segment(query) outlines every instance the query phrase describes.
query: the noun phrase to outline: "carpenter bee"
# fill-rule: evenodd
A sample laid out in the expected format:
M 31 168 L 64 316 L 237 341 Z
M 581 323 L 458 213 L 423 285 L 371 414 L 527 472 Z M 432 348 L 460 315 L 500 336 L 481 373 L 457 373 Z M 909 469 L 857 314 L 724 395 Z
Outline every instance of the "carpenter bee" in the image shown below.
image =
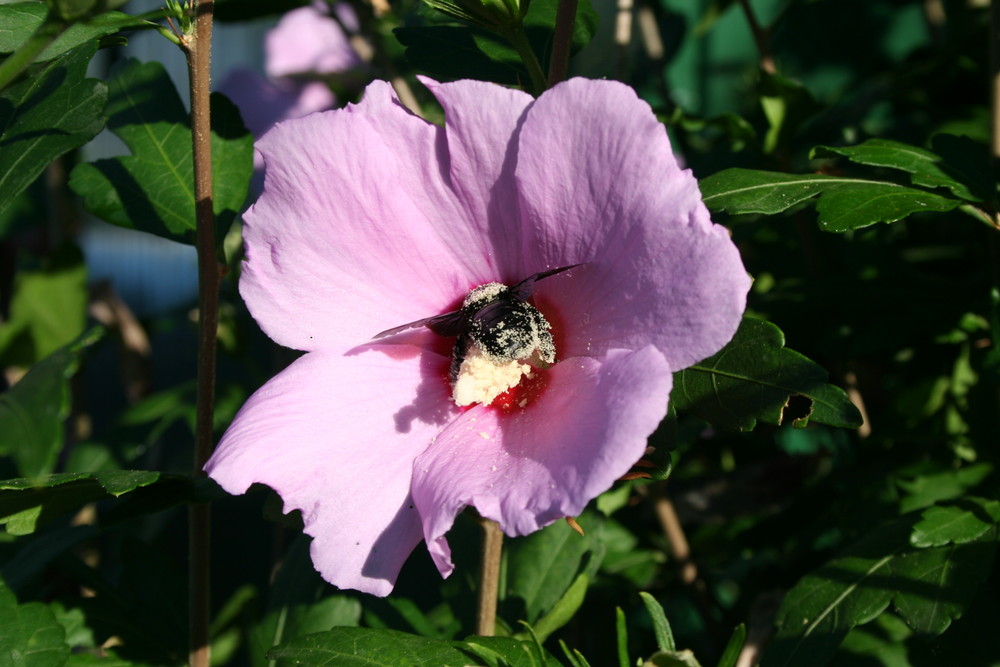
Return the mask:
M 438 335 L 456 338 L 449 375 L 452 382 L 456 381 L 463 362 L 473 346 L 493 363 L 502 364 L 507 362 L 532 360 L 547 365 L 555 362 L 555 349 L 549 324 L 542 313 L 526 301 L 532 296 L 536 281 L 582 265 L 575 264 L 534 274 L 510 287 L 496 282 L 484 284 L 473 289 L 465 299 L 460 309 L 409 323 L 380 332 L 373 338 L 380 339 L 411 329 L 425 326 Z

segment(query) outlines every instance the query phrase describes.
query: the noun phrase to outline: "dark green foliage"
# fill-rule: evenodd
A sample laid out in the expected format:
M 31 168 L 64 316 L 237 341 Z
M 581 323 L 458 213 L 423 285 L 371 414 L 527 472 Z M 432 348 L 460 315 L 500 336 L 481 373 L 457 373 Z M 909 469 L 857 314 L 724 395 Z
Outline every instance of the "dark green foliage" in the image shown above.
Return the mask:
M 736 430 L 752 430 L 759 420 L 780 426 L 790 396 L 801 396 L 812 402 L 807 414 L 794 418 L 795 427 L 805 427 L 810 421 L 846 428 L 858 427 L 861 423 L 860 415 L 843 390 L 827 383 L 827 373 L 818 365 L 803 356 L 784 347 L 784 336 L 778 328 L 768 322 L 746 318 L 730 343 L 719 353 L 676 374 L 672 398 L 678 410 L 690 412 L 719 427 Z
M 395 29 L 395 34 L 406 49 L 406 57 L 413 67 L 436 78 L 449 79 L 473 78 L 507 84 L 522 84 L 528 81 L 528 75 L 517 52 L 505 37 L 493 32 L 447 20 L 425 10 L 421 14 L 412 16 L 413 24 Z M 525 30 L 535 52 L 542 61 L 543 68 L 547 67 L 546 57 L 550 50 L 557 4 L 556 0 L 532 0 L 524 21 Z M 598 16 L 587 0 L 580 0 L 573 37 L 573 48 L 577 52 L 590 42 L 598 28 Z
M 96 43 L 91 40 L 75 50 L 47 63 L 33 76 L 4 90 L 0 96 L 0 214 L 4 211 L 24 189 L 28 187 L 52 160 L 92 139 L 105 124 L 104 108 L 109 89 L 103 82 L 86 77 L 86 69 L 96 49 Z
M 444 582 L 420 545 L 386 600 L 332 588 L 314 571 L 299 514 L 282 515 L 281 499 L 264 488 L 233 498 L 191 468 L 196 411 L 194 301 L 129 322 L 107 317 L 85 250 L 86 211 L 124 227 L 191 244 L 195 227 L 189 112 L 162 64 L 124 59 L 102 45 L 121 45 L 128 30 L 170 27 L 129 14 L 131 6 L 82 0 L 0 4 L 0 52 L 5 59 L 44 37 L 0 92 L 0 636 L 0 664 L 120 666 L 185 663 L 188 649 L 187 508 L 212 502 L 212 648 L 215 665 L 486 665 L 490 667 L 735 666 L 744 650 L 756 650 L 761 665 L 908 667 L 1000 665 L 1000 580 L 997 575 L 1000 292 L 997 177 L 989 153 L 989 9 L 981 3 L 944 2 L 941 19 L 921 0 L 777 0 L 634 3 L 628 44 L 617 43 L 619 5 L 581 1 L 572 38 L 573 75 L 614 78 L 633 86 L 664 122 L 677 153 L 696 175 L 713 220 L 729 228 L 754 281 L 742 327 L 723 351 L 675 373 L 669 413 L 633 471 L 651 476 L 616 483 L 577 518 L 583 536 L 562 519 L 529 536 L 505 539 L 496 637 L 474 637 L 480 526 L 462 514 L 448 535 L 456 568 Z M 480 79 L 528 88 L 528 70 L 506 36 L 445 17 L 416 0 L 352 4 L 372 57 L 363 67 L 328 79 L 342 105 L 359 99 L 366 77 L 407 81 L 428 119 L 443 118 L 413 75 Z M 213 428 L 216 441 L 250 393 L 296 357 L 265 340 L 236 291 L 241 249 L 231 235 L 218 334 L 222 352 Z M 251 177 L 253 141 L 234 106 L 217 94 L 212 99 L 216 231 L 236 230 Z M 533 0 L 523 22 L 530 48 L 548 71 L 558 0 Z M 216 17 L 222 21 L 273 20 L 302 0 L 216 0 Z M 126 144 L 110 159 L 79 152 L 105 126 Z M 764 27 L 771 62 L 763 62 L 744 7 Z M 146 366 L 138 391 L 130 385 L 137 355 Z

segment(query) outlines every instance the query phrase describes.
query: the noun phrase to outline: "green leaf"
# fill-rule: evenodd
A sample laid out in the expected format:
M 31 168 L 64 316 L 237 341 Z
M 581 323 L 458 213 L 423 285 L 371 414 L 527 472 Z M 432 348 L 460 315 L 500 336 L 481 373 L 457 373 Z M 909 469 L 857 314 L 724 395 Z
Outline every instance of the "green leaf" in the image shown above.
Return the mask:
M 976 195 L 965 179 L 969 178 L 972 184 L 979 178 L 969 173 L 963 173 L 964 165 L 953 165 L 945 162 L 941 156 L 931 151 L 892 140 L 882 139 L 870 139 L 856 146 L 840 147 L 818 146 L 813 149 L 811 157 L 817 158 L 843 156 L 855 163 L 901 170 L 910 174 L 911 182 L 915 185 L 931 188 L 948 188 L 954 196 L 970 202 L 979 202 L 983 200 L 982 196 Z M 940 135 L 936 138 L 947 146 L 950 139 L 945 139 Z M 951 140 L 959 141 L 958 137 L 951 137 Z
M 911 628 L 920 633 L 937 635 L 943 633 L 954 619 L 959 618 L 974 596 L 980 584 L 990 576 L 993 558 L 996 554 L 996 532 L 992 531 L 992 539 L 904 552 L 892 561 L 892 576 L 896 579 L 894 601 L 896 609 Z
M 0 650 L 0 664 L 21 666 L 57 667 L 65 663 L 70 654 L 70 648 L 65 641 L 65 630 L 56 619 L 52 611 L 44 604 L 36 602 L 18 604 L 17 599 L 4 582 L 0 581 Z
M 191 135 L 188 115 L 163 65 L 129 60 L 110 81 L 109 116 L 108 127 L 125 142 L 132 154 L 78 165 L 71 174 L 70 187 L 81 196 L 88 211 L 114 224 L 145 231 L 183 242 L 190 242 L 196 226 Z M 252 137 L 243 126 L 235 107 L 221 95 L 212 95 L 212 162 L 215 187 L 213 206 L 219 228 L 227 228 L 241 208 L 246 196 L 252 171 Z
M 531 642 L 523 641 L 508 637 L 490 637 L 472 636 L 459 643 L 463 650 L 482 661 L 467 664 L 483 664 L 489 667 L 561 667 L 560 663 L 547 652 L 543 651 L 540 659 L 535 647 Z
M 48 63 L 38 72 L 4 91 L 0 99 L 0 214 L 15 200 L 16 196 L 31 184 L 52 160 L 92 139 L 102 128 L 106 120 L 103 111 L 107 98 L 107 86 L 98 80 L 86 78 L 86 68 L 96 50 L 96 42 L 92 42 Z
M 364 628 L 347 628 L 339 627 L 323 633 L 317 633 L 294 639 L 270 650 L 267 656 L 282 665 L 305 664 L 314 665 L 334 665 L 348 667 L 384 667 L 388 665 L 453 665 L 457 667 L 468 664 L 468 656 L 458 648 L 458 643 L 420 637 L 392 630 L 376 630 Z
M 619 667 L 629 667 L 630 663 L 628 649 L 628 637 L 626 617 L 620 606 L 615 608 L 616 616 L 616 647 Z
M 970 498 L 961 499 L 957 504 L 931 507 L 921 512 L 921 519 L 915 526 L 910 538 L 911 544 L 917 547 L 940 546 L 950 543 L 965 543 L 978 539 L 1000 521 L 1000 501 L 989 499 Z
M 919 632 L 939 634 L 947 628 L 953 618 L 957 618 L 971 601 L 979 584 L 990 575 L 996 551 L 996 530 L 977 542 L 926 549 L 913 549 L 908 540 L 915 518 L 904 517 L 891 524 L 880 527 L 842 555 L 805 577 L 788 592 L 776 617 L 777 632 L 764 655 L 762 667 L 797 665 L 817 667 L 826 663 L 853 627 L 867 623 L 883 612 L 892 601 L 908 625 Z
M 746 640 L 747 632 L 745 624 L 740 623 L 734 630 L 719 660 L 717 667 L 735 667 Z
M 685 649 L 680 651 L 659 651 L 643 662 L 643 667 L 702 667 L 691 650 Z
M 572 619 L 583 603 L 590 580 L 586 573 L 580 573 L 560 599 L 553 606 L 550 611 L 541 617 L 534 626 L 535 634 L 540 642 L 544 642 L 550 635 L 564 626 Z
M 661 651 L 675 651 L 676 647 L 671 627 L 662 607 L 656 599 L 650 594 L 641 590 L 639 594 L 649 614 L 652 621 L 658 649 Z
M 593 575 L 603 558 L 604 548 L 599 536 L 602 524 L 598 515 L 587 513 L 578 521 L 586 532 L 585 536 L 578 535 L 566 522 L 560 521 L 506 546 L 508 588 L 505 595 L 519 597 L 525 601 L 525 619 L 532 624 L 544 613 L 551 609 L 562 598 L 573 583 L 585 555 L 591 554 L 585 569 L 588 575 Z
M 700 182 L 705 203 L 711 210 L 726 211 L 732 214 L 777 214 L 818 196 L 816 204 L 820 228 L 832 232 L 842 232 L 865 227 L 880 222 L 895 222 L 917 212 L 932 211 L 942 212 L 956 209 L 963 202 L 929 192 L 889 182 L 813 174 L 801 175 L 734 168 L 714 174 Z
M 796 427 L 805 427 L 810 421 L 846 428 L 855 428 L 861 424 L 861 415 L 841 389 L 826 383 L 827 373 L 823 368 L 802 355 L 784 347 L 784 337 L 779 328 L 769 322 L 745 317 L 732 341 L 716 355 L 675 374 L 671 398 L 678 410 L 686 410 L 721 428 L 733 430 L 752 430 L 759 420 L 773 424 L 781 424 L 783 410 L 792 394 L 802 396 L 812 401 L 810 413 L 793 421 Z
M 493 32 L 432 17 L 427 25 L 412 25 L 395 29 L 394 34 L 406 48 L 406 57 L 416 68 L 442 78 L 473 78 L 507 84 L 516 84 L 530 80 L 518 53 L 503 36 Z M 536 54 L 549 54 L 558 1 L 554 0 L 533 0 L 523 21 L 525 31 Z M 579 3 L 573 35 L 572 53 L 576 53 L 590 42 L 597 30 L 598 17 L 588 0 L 583 0 Z M 541 57 L 543 67 L 548 65 Z
M 85 21 L 75 23 L 66 30 L 35 59 L 36 63 L 47 61 L 80 45 L 128 28 L 153 27 L 154 23 L 116 11 L 110 11 L 98 15 Z M 41 2 L 19 2 L 14 4 L 0 6 L 0 53 L 13 52 L 33 34 L 40 27 L 49 9 Z
M 44 266 L 36 270 L 21 270 L 15 276 L 14 292 L 10 306 L 10 315 L 0 328 L 0 365 L 13 365 L 30 366 L 70 342 L 82 333 L 86 324 L 87 290 L 87 270 L 82 253 L 76 246 L 66 244 L 57 249 Z
M 78 509 L 89 502 L 112 497 L 119 497 L 136 489 L 153 484 L 160 478 L 160 473 L 151 471 L 103 471 L 92 473 L 61 473 L 34 480 L 17 479 L 0 482 L 0 524 L 5 524 L 7 532 L 14 535 L 30 534 L 56 518 Z
M 773 153 L 779 146 L 788 146 L 792 138 L 805 121 L 813 117 L 822 108 L 813 98 L 809 91 L 803 84 L 778 74 L 761 71 L 759 89 L 761 106 L 768 123 L 768 130 L 764 138 L 762 148 L 765 153 Z
M 913 510 L 925 508 L 945 500 L 957 499 L 983 482 L 994 471 L 994 464 L 986 462 L 981 462 L 955 469 L 949 469 L 937 472 L 925 472 L 914 477 L 900 477 L 895 480 L 895 484 L 903 494 L 899 501 L 900 511 L 905 513 Z
M 37 479 L 51 472 L 63 443 L 63 422 L 70 412 L 70 395 L 68 379 L 75 373 L 79 363 L 80 353 L 103 335 L 103 329 L 94 328 L 80 336 L 77 340 L 63 347 L 31 368 L 20 381 L 0 397 L 0 454 L 12 455 L 20 474 L 27 478 Z
M 358 626 L 362 607 L 356 599 L 338 595 L 322 598 L 329 590 L 329 585 L 321 579 L 312 566 L 309 554 L 311 538 L 299 534 L 284 555 L 271 587 L 266 613 L 251 632 L 254 645 L 260 648 L 260 652 L 252 655 L 254 664 L 264 665 L 263 651 L 296 637 L 338 626 Z

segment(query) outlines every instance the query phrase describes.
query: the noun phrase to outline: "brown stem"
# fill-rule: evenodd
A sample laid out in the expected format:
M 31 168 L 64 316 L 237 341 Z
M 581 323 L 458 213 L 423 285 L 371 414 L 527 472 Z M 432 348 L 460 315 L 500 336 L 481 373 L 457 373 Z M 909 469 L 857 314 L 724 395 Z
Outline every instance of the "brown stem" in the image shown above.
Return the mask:
M 619 79 L 625 80 L 628 68 L 628 52 L 631 41 L 634 5 L 634 0 L 616 0 L 616 16 L 614 38 L 617 54 L 617 62 L 616 73 Z
M 991 58 L 991 122 L 992 154 L 995 166 L 1000 161 L 1000 7 L 995 3 L 991 3 L 991 12 L 990 54 Z M 996 215 L 996 207 L 994 207 L 994 215 Z
M 548 88 L 566 79 L 568 70 L 573 35 L 578 4 L 578 0 L 559 0 L 553 39 L 553 44 L 548 77 Z
M 668 548 L 676 563 L 682 583 L 689 588 L 711 635 L 716 636 L 720 634 L 712 612 L 713 604 L 704 581 L 700 578 L 697 566 L 692 558 L 689 544 L 673 504 L 666 492 L 666 483 L 652 485 L 652 497 L 655 511 L 668 542 Z
M 483 532 L 483 545 L 477 607 L 477 615 L 476 634 L 482 636 L 491 636 L 495 634 L 496 611 L 499 588 L 499 580 L 503 535 L 497 523 L 487 519 L 480 519 Z
M 770 75 L 776 73 L 776 69 L 773 57 L 770 48 L 768 30 L 760 25 L 748 0 L 740 0 L 740 4 L 746 17 L 759 53 L 759 67 Z
M 196 235 L 199 277 L 199 303 L 197 401 L 194 459 L 194 475 L 204 475 L 202 469 L 213 448 L 213 411 L 216 369 L 216 348 L 220 270 L 216 255 L 213 205 L 210 118 L 210 63 L 214 0 L 192 0 L 195 11 L 193 34 L 183 41 L 189 72 L 195 188 Z M 189 511 L 189 624 L 189 664 L 195 667 L 208 667 L 210 662 L 209 614 L 210 601 L 209 594 L 210 577 L 209 562 L 210 515 L 207 503 L 191 504 Z

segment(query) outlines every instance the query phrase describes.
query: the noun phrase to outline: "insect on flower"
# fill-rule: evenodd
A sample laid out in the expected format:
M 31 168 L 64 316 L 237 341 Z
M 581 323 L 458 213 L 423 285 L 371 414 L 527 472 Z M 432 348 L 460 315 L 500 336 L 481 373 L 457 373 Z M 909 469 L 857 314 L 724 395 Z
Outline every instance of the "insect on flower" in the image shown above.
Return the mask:
M 475 287 L 464 300 L 461 309 L 401 325 L 375 334 L 374 339 L 384 338 L 424 325 L 439 336 L 456 337 L 449 374 L 454 391 L 453 398 L 461 407 L 478 401 L 488 405 L 496 396 L 518 384 L 522 375 L 530 374 L 532 368 L 547 368 L 555 363 L 556 353 L 550 325 L 543 314 L 530 302 L 536 281 L 583 265 L 575 264 L 534 274 L 510 287 L 496 281 Z
M 282 497 L 284 511 L 301 510 L 315 568 L 332 584 L 382 596 L 389 594 L 407 557 L 422 540 L 443 577 L 454 570 L 447 534 L 462 509 L 471 506 L 510 536 L 526 535 L 567 516 L 575 516 L 633 466 L 667 411 L 673 373 L 715 353 L 733 336 L 744 312 L 750 280 L 726 228 L 713 224 L 693 176 L 679 165 L 663 125 L 635 92 L 618 82 L 574 79 L 557 84 L 536 98 L 512 89 L 474 81 L 439 83 L 423 79 L 445 108 L 445 125 L 432 125 L 404 108 L 387 82 L 373 82 L 358 105 L 280 123 L 255 145 L 265 159 L 265 190 L 246 216 L 240 292 L 261 328 L 277 343 L 306 352 L 246 401 L 205 468 L 228 493 L 242 494 L 254 483 L 267 484 Z

